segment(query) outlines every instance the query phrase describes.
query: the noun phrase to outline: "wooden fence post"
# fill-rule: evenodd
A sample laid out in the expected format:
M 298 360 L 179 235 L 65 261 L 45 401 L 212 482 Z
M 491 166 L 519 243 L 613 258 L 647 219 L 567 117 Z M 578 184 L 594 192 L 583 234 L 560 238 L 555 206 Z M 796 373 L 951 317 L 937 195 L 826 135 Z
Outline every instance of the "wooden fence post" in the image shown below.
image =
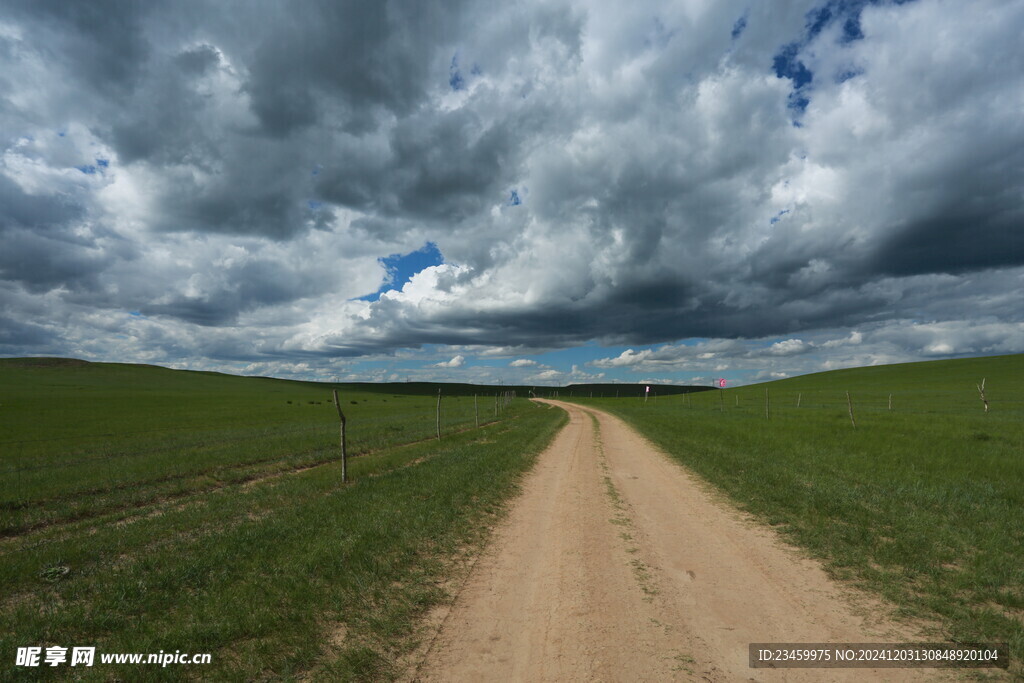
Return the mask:
M 437 438 L 439 441 L 441 436 L 440 429 L 440 414 L 441 394 L 441 390 L 439 387 L 438 392 L 436 408 L 436 432 Z
M 985 395 L 985 378 L 983 378 L 981 384 L 977 386 L 980 394 L 980 398 L 984 405 L 984 411 L 986 414 L 989 410 L 989 405 Z
M 798 394 L 798 398 L 797 402 L 796 407 L 799 408 L 801 404 L 802 394 L 802 392 L 801 392 L 799 393 Z
M 476 394 L 474 394 L 474 401 L 475 419 L 476 427 L 479 428 L 479 415 L 478 398 Z
M 765 389 L 765 413 L 766 419 L 770 419 L 770 402 L 769 391 L 767 387 Z
M 852 401 L 849 393 L 847 390 L 846 394 L 848 405 L 849 414 L 853 427 L 856 428 L 856 425 L 852 403 Z
M 340 420 L 340 442 L 342 469 L 342 482 L 347 484 L 347 464 L 346 441 L 346 419 L 341 409 L 337 390 L 335 388 L 333 395 L 334 400 Z
M 892 409 L 892 394 L 890 393 L 888 397 L 888 410 L 891 411 Z

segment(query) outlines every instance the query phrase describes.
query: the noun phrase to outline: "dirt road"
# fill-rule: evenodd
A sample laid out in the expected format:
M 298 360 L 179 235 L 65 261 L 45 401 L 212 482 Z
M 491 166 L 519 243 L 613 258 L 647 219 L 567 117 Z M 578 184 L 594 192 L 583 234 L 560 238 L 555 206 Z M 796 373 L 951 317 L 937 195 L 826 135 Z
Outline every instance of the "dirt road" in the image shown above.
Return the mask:
M 523 490 L 464 585 L 411 679 L 427 681 L 517 680 L 521 681 L 816 680 L 883 680 L 934 679 L 936 670 L 751 669 L 748 665 L 749 642 L 899 642 L 928 640 L 885 621 L 881 607 L 863 598 L 853 607 L 850 593 L 830 581 L 817 563 L 799 556 L 767 530 L 739 514 L 692 475 L 666 457 L 618 419 L 598 411 L 569 404 L 550 402 L 568 411 L 571 419 L 523 482 Z

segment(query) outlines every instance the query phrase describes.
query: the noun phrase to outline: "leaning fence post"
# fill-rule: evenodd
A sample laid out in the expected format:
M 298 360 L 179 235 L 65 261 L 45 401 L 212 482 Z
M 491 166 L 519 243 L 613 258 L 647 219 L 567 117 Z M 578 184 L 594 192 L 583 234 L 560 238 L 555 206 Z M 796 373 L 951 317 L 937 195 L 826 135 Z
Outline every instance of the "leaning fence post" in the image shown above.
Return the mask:
M 977 386 L 980 394 L 980 398 L 984 405 L 984 412 L 987 413 L 989 409 L 989 405 L 985 395 L 985 380 L 983 377 L 981 384 Z
M 770 419 L 770 404 L 769 391 L 767 387 L 765 389 L 765 415 L 766 419 Z
M 848 408 L 851 421 L 854 429 L 856 425 L 852 403 L 849 392 L 847 390 L 846 395 L 848 403 Z
M 439 387 L 438 392 L 436 408 L 436 431 L 437 439 L 439 440 L 441 436 L 440 429 L 440 414 L 441 394 L 441 390 Z
M 340 420 L 340 441 L 342 472 L 342 482 L 347 484 L 347 464 L 346 441 L 346 419 L 341 409 L 337 390 L 335 388 L 333 395 L 334 400 Z

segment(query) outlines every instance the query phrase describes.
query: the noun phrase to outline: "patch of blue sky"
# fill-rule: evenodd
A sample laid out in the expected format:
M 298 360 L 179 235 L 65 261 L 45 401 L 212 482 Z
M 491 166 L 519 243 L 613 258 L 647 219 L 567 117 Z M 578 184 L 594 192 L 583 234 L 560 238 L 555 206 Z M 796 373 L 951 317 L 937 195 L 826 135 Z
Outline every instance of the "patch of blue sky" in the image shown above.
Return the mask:
M 323 202 L 317 200 L 309 199 L 308 198 L 307 202 L 307 208 L 313 211 L 317 211 L 323 206 Z
M 841 38 L 841 42 L 845 44 L 858 40 L 863 39 L 864 35 L 861 28 L 859 12 L 856 16 L 849 17 L 843 24 L 843 29 Z
M 372 301 L 377 301 L 383 293 L 393 290 L 401 290 L 404 285 L 411 280 L 413 276 L 429 267 L 441 265 L 445 263 L 443 255 L 434 242 L 427 242 L 421 249 L 405 254 L 394 254 L 377 259 L 385 268 L 387 275 L 385 281 L 377 292 L 357 298 L 357 300 Z
M 94 165 L 82 165 L 80 166 L 76 166 L 75 168 L 84 174 L 89 175 L 94 175 L 97 171 L 97 167 Z
M 839 73 L 836 77 L 836 82 L 841 83 L 861 75 L 865 72 L 861 69 L 848 69 Z
M 798 90 L 812 82 L 813 74 L 798 57 L 802 44 L 798 42 L 793 42 L 783 46 L 773 58 L 773 68 L 778 78 L 790 78 L 793 82 L 794 90 Z
M 98 167 L 105 168 L 109 167 L 109 159 L 97 158 L 96 160 L 96 164 Z
M 790 209 L 786 209 L 778 212 L 775 216 L 770 219 L 770 224 L 774 225 L 780 221 L 783 215 L 790 213 Z
M 831 0 L 824 5 L 811 9 L 805 16 L 806 21 L 807 39 L 812 38 L 819 34 L 822 30 L 832 22 L 834 12 L 846 3 L 841 0 Z
M 466 86 L 465 80 L 461 73 L 458 61 L 458 52 L 456 52 L 452 58 L 449 71 L 449 85 L 453 91 L 457 91 L 464 90 Z
M 517 190 L 518 189 L 512 189 L 510 193 L 509 202 L 509 206 L 519 206 L 522 202 L 521 198 Z
M 731 31 L 731 37 L 734 41 L 739 38 L 747 27 L 747 13 L 738 18 L 734 24 Z

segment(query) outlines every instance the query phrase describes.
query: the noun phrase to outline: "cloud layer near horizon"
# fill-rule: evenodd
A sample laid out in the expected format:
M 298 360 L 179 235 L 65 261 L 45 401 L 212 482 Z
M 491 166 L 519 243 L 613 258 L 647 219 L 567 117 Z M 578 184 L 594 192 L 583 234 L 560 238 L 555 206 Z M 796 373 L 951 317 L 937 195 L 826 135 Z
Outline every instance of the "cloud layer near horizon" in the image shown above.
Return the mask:
M 750 2 L 520 3 L 443 2 L 341 3 L 5 3 L 0 19 L 0 355 L 67 355 L 133 361 L 283 364 L 381 355 L 428 345 L 457 347 L 438 356 L 438 371 L 461 369 L 473 353 L 508 346 L 517 354 L 583 344 L 667 346 L 599 360 L 594 365 L 649 371 L 690 354 L 679 339 L 779 339 L 781 353 L 812 342 L 821 366 L 836 360 L 825 331 L 851 330 L 888 340 L 884 358 L 1024 351 L 1020 293 L 1024 288 L 1024 52 L 1019 48 L 1024 2 Z M 391 277 L 379 258 L 419 250 L 433 242 L 446 259 L 374 301 L 364 300 Z

